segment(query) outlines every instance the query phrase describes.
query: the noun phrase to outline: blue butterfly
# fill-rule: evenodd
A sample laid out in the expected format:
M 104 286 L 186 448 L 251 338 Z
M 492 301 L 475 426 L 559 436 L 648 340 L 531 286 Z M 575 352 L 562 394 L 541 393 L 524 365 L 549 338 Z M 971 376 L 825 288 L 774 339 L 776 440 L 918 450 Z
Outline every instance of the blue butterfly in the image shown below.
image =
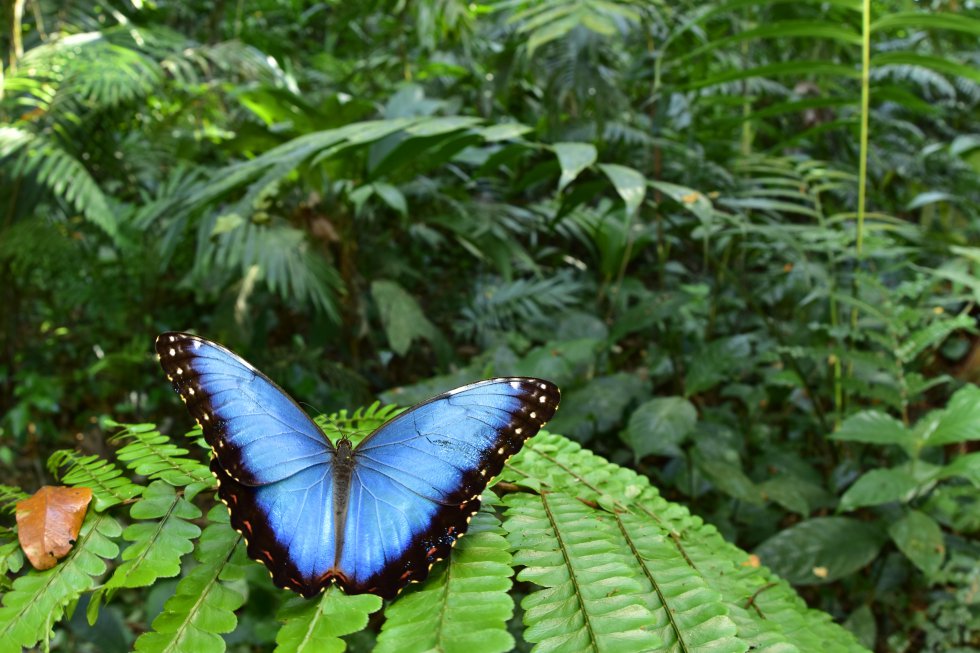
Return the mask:
M 347 593 L 372 593 L 390 599 L 408 583 L 426 578 L 433 563 L 446 557 L 479 508 L 482 491 L 510 457 L 554 415 L 560 400 L 559 388 L 548 381 L 524 377 L 495 378 L 450 390 L 392 418 L 354 447 L 345 436 L 335 446 L 295 402 L 271 380 L 239 356 L 219 344 L 194 335 L 172 332 L 159 335 L 155 347 L 164 371 L 198 423 L 213 451 L 211 470 L 219 481 L 218 496 L 229 508 L 232 525 L 245 536 L 249 556 L 265 564 L 277 585 L 311 597 L 335 582 Z

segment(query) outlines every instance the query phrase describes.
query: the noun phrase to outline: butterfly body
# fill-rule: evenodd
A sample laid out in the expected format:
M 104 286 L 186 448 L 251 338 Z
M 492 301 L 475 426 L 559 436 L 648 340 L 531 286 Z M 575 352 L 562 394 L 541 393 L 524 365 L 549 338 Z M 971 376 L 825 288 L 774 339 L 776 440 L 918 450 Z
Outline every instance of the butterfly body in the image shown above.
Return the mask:
M 552 417 L 561 398 L 557 387 L 546 381 L 525 377 L 499 378 L 468 385 L 433 398 L 391 419 L 355 446 L 344 437 L 335 446 L 289 396 L 258 370 L 223 346 L 190 334 L 166 333 L 157 338 L 156 348 L 165 372 L 197 421 L 213 451 L 211 470 L 219 481 L 218 495 L 229 507 L 232 525 L 245 536 L 249 556 L 266 564 L 276 584 L 310 597 L 335 582 L 350 594 L 368 592 L 391 598 L 409 582 L 425 579 L 432 564 L 446 556 L 480 506 L 480 493 L 514 453 Z

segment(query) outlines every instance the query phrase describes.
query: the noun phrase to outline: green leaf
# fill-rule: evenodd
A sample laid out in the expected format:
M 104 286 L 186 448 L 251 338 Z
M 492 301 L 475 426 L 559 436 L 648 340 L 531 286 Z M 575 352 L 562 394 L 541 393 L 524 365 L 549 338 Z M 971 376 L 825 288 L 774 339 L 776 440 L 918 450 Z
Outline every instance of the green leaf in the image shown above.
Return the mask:
M 954 394 L 945 409 L 939 413 L 939 417 L 934 427 L 922 434 L 924 446 L 939 446 L 973 440 L 980 440 L 980 387 L 971 384 L 963 387 Z
M 533 130 L 533 128 L 518 122 L 509 122 L 488 126 L 481 126 L 475 128 L 476 133 L 480 134 L 484 140 L 490 143 L 507 140 L 512 140 L 517 139 Z
M 653 399 L 642 404 L 631 415 L 627 428 L 623 434 L 623 439 L 633 450 L 636 461 L 650 454 L 670 456 L 679 456 L 681 451 L 679 446 L 695 428 L 697 421 L 697 410 L 691 402 L 682 397 L 663 397 Z
M 584 170 L 597 161 L 597 151 L 594 145 L 586 143 L 579 143 L 569 142 L 567 143 L 555 143 L 552 147 L 559 161 L 561 172 L 558 189 L 560 193 L 569 184 Z
M 401 191 L 393 185 L 381 182 L 375 182 L 373 185 L 374 192 L 391 208 L 403 216 L 407 215 L 408 211 L 407 201 Z
M 810 513 L 811 508 L 807 494 L 800 488 L 807 483 L 789 474 L 782 474 L 758 484 L 758 489 L 762 494 L 763 500 L 771 500 L 790 511 L 806 516 Z
M 713 485 L 726 494 L 736 499 L 755 505 L 760 505 L 764 502 L 761 490 L 743 470 L 741 463 L 734 451 L 707 451 L 701 446 L 691 452 L 691 458 L 696 467 Z
M 630 374 L 619 373 L 611 375 L 594 378 L 583 386 L 573 390 L 563 397 L 562 406 L 548 427 L 580 440 L 587 440 L 620 424 L 626 409 L 633 402 L 646 398 L 649 392 L 647 383 Z
M 509 546 L 497 518 L 490 509 L 486 508 L 475 516 L 465 536 L 454 550 L 447 563 L 437 566 L 430 577 L 420 586 L 409 590 L 385 611 L 386 620 L 377 642 L 376 653 L 398 653 L 402 651 L 461 651 L 467 653 L 502 653 L 513 649 L 515 642 L 506 625 L 513 615 L 514 605 L 510 593 L 513 570 Z
M 944 479 L 955 477 L 963 478 L 968 481 L 976 487 L 980 489 L 980 451 L 967 454 L 959 454 L 939 472 L 939 478 Z
M 705 225 L 710 225 L 714 216 L 714 209 L 709 199 L 702 193 L 688 187 L 658 180 L 649 180 L 649 185 L 656 190 L 668 196 L 694 215 Z
M 934 576 L 939 570 L 945 555 L 945 545 L 942 530 L 935 520 L 924 513 L 916 510 L 910 510 L 899 520 L 889 526 L 888 532 L 898 548 L 908 557 L 911 562 L 929 577 Z
M 432 342 L 440 338 L 437 328 L 430 322 L 414 297 L 395 282 L 386 280 L 377 280 L 371 283 L 372 296 L 378 308 L 390 346 L 396 354 L 403 356 L 407 353 L 413 340 L 417 338 Z
M 898 469 L 874 469 L 859 477 L 848 489 L 841 498 L 839 511 L 849 511 L 861 507 L 879 505 L 896 501 L 907 502 L 914 494 L 920 483 L 906 471 Z
M 382 607 L 382 598 L 370 594 L 346 595 L 335 585 L 328 588 L 319 599 L 291 598 L 281 607 L 277 615 L 278 620 L 285 623 L 276 635 L 276 653 L 341 653 L 347 646 L 342 636 L 361 631 L 366 627 L 370 615 Z
M 643 174 L 632 168 L 616 164 L 600 164 L 599 167 L 612 183 L 618 193 L 625 203 L 628 215 L 633 215 L 642 203 L 646 192 L 646 178 Z
M 828 583 L 856 572 L 875 559 L 882 544 L 882 536 L 877 527 L 871 524 L 847 517 L 818 517 L 800 523 L 775 535 L 759 545 L 755 551 L 762 563 L 793 584 L 802 585 Z
M 904 447 L 911 446 L 913 436 L 903 424 L 894 418 L 880 411 L 874 410 L 866 410 L 855 414 L 845 420 L 837 431 L 831 434 L 829 438 L 835 440 L 854 441 L 875 444 L 892 444 Z
M 751 340 L 743 334 L 711 341 L 697 350 L 692 357 L 685 375 L 684 383 L 685 395 L 689 397 L 705 391 L 726 380 L 732 380 L 736 371 L 744 369 L 752 363 L 752 353 Z
M 226 508 L 220 504 L 211 509 L 207 517 L 211 523 L 204 531 L 195 550 L 195 557 L 199 563 L 177 585 L 175 594 L 167 600 L 162 611 L 152 622 L 153 630 L 143 634 L 136 640 L 135 651 L 176 653 L 181 652 L 196 653 L 203 651 L 225 651 L 225 643 L 221 635 L 235 630 L 237 623 L 235 611 L 245 603 L 244 585 L 228 583 L 244 578 L 243 564 L 248 564 L 240 534 L 231 529 Z

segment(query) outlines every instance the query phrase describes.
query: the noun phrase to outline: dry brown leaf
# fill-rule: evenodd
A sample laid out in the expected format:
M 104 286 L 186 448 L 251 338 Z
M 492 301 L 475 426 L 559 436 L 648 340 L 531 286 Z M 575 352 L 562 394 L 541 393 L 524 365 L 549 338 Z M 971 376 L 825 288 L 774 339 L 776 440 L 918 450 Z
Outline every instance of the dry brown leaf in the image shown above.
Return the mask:
M 82 487 L 44 486 L 28 499 L 16 503 L 16 517 L 19 541 L 27 558 L 36 569 L 43 570 L 54 567 L 58 560 L 69 553 L 77 538 L 92 495 L 91 489 Z

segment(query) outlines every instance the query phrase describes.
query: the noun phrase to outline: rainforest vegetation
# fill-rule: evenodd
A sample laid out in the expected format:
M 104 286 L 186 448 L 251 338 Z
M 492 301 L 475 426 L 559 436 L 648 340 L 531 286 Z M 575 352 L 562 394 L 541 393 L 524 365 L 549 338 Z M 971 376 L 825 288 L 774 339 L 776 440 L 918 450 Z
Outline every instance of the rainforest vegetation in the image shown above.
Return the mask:
M 0 24 L 0 652 L 47 646 L 56 651 L 748 651 L 965 651 L 980 648 L 980 14 L 974 0 L 678 0 L 327 0 L 3 0 Z M 192 331 L 236 350 L 291 394 L 330 436 L 370 431 L 403 407 L 476 380 L 513 374 L 545 378 L 561 386 L 562 403 L 552 422 L 508 463 L 452 557 L 393 601 L 331 589 L 310 601 L 281 591 L 252 560 L 216 498 L 207 447 L 156 361 L 153 338 L 167 330 Z M 91 504 L 67 555 L 48 571 L 32 570 L 18 539 L 16 506 L 44 485 L 91 489 Z

